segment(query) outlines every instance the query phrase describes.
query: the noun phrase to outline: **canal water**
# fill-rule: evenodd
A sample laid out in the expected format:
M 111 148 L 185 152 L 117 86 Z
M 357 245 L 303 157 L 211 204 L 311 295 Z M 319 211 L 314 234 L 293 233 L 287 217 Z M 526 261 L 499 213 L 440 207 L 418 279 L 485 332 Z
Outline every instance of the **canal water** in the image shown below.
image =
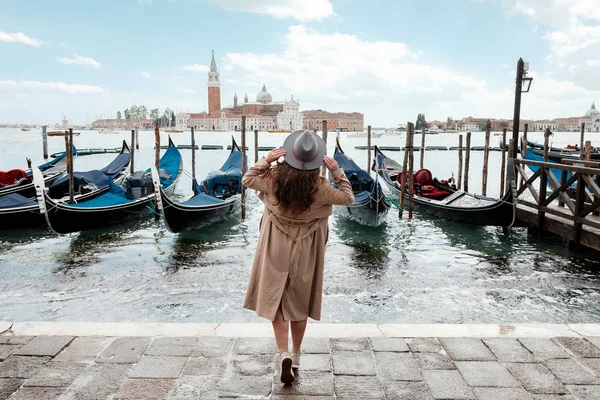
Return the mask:
M 330 220 L 331 234 L 327 249 L 322 320 L 326 322 L 365 323 L 562 323 L 595 322 L 600 318 L 600 257 L 594 252 L 564 250 L 559 240 L 549 239 L 539 244 L 522 229 L 513 229 L 507 237 L 496 227 L 474 227 L 426 218 L 416 213 L 413 220 L 399 219 L 393 209 L 379 228 L 363 227 L 334 215 Z M 169 233 L 161 222 L 151 216 L 110 229 L 60 236 L 45 230 L 0 232 L 0 320 L 17 321 L 256 322 L 261 319 L 241 307 L 256 243 L 262 207 L 255 194 L 250 190 L 247 220 L 242 222 L 238 217 L 199 231 L 178 235 Z M 37 165 L 43 161 L 40 129 L 28 131 L 0 129 L 0 170 L 26 166 L 25 157 L 30 157 Z M 427 151 L 424 165 L 441 179 L 457 174 L 457 151 Z M 94 131 L 84 131 L 73 140 L 78 148 L 119 147 L 123 139 L 130 140 L 130 132 L 100 134 Z M 227 150 L 197 151 L 197 175 L 202 178 L 211 170 L 218 169 L 228 154 Z M 153 161 L 154 133 L 142 130 L 139 134 L 141 147 L 135 157 L 136 169 L 146 169 Z M 344 150 L 362 166 L 368 164 L 366 151 L 353 149 L 358 145 L 366 145 L 366 139 L 347 138 L 343 132 L 340 139 Z M 498 196 L 500 176 L 500 152 L 491 152 L 487 195 Z M 76 157 L 75 170 L 99 169 L 111 161 L 115 154 Z M 240 143 L 240 133 L 196 132 L 196 143 L 229 145 L 232 134 Z M 483 152 L 471 152 L 470 191 L 480 193 Z M 426 135 L 427 145 L 457 146 L 458 134 Z M 386 135 L 372 140 L 376 145 L 403 146 L 406 138 L 403 134 L 399 136 Z M 286 135 L 260 133 L 259 146 L 278 146 Z M 556 133 L 554 146 L 579 142 L 578 133 Z M 177 196 L 183 198 L 191 194 L 191 179 L 184 175 L 178 186 Z M 63 138 L 49 138 L 50 154 L 64 149 Z M 175 144 L 190 144 L 189 133 L 171 134 Z M 472 146 L 484 145 L 484 132 L 474 132 Z M 185 168 L 190 172 L 191 150 L 182 150 Z M 248 141 L 250 162 L 254 158 L 253 138 L 250 134 Z M 403 152 L 388 152 L 389 156 L 401 162 Z M 542 132 L 528 135 L 534 140 L 542 141 Z M 415 153 L 415 167 L 419 165 L 419 153 Z M 498 136 L 493 136 L 492 144 L 497 145 Z M 330 138 L 329 151 L 333 152 L 333 142 Z M 162 134 L 162 143 L 166 144 L 167 136 Z M 421 144 L 417 134 L 414 144 Z

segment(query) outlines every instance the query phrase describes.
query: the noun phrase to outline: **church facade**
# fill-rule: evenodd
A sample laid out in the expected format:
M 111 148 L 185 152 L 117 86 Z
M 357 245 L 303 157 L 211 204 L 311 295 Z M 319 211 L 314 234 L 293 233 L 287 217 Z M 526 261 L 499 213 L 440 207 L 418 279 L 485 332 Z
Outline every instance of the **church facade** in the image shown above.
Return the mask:
M 600 132 L 600 112 L 596 108 L 595 103 L 592 103 L 591 107 L 586 113 L 584 117 L 580 119 L 580 125 L 585 122 L 585 132 Z
M 288 130 L 293 131 L 303 129 L 304 119 L 303 115 L 299 110 L 300 105 L 298 100 L 291 96 L 290 100 L 280 101 L 273 101 L 271 94 L 267 91 L 265 83 L 253 102 L 249 100 L 246 92 L 243 101 L 239 103 L 237 93 L 233 96 L 233 104 L 223 107 L 221 105 L 220 85 L 219 74 L 213 51 L 210 66 L 207 85 L 208 91 L 208 112 L 196 113 L 179 113 L 176 117 L 177 128 L 182 129 L 193 127 L 198 130 L 219 131 L 232 131 L 241 130 L 242 120 L 242 115 L 246 115 L 246 129 L 263 131 L 274 130 Z

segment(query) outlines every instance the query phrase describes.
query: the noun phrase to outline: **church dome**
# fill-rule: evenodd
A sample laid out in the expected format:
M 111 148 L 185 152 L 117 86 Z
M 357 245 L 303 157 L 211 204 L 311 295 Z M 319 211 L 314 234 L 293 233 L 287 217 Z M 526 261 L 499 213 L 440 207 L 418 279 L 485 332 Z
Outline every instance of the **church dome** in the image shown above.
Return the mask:
M 265 84 L 263 84 L 261 92 L 258 93 L 256 99 L 257 102 L 264 103 L 264 104 L 269 103 L 272 101 L 272 97 L 270 93 L 266 90 L 266 88 Z
M 595 103 L 593 103 L 590 109 L 590 110 L 587 111 L 585 115 L 587 117 L 591 117 L 600 115 L 600 111 L 597 110 L 595 106 Z

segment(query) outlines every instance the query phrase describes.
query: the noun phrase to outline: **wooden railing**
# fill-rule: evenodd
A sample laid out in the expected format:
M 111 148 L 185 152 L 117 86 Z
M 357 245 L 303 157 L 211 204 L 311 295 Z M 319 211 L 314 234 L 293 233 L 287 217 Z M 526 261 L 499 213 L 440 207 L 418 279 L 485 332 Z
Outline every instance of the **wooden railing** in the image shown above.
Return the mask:
M 589 226 L 600 229 L 600 223 L 598 219 L 588 217 L 592 215 L 597 215 L 600 210 L 600 162 L 584 161 L 569 159 L 563 159 L 561 164 L 531 160 L 515 159 L 515 167 L 521 178 L 521 185 L 517 191 L 518 203 L 537 209 L 538 213 L 538 228 L 543 228 L 545 222 L 546 214 L 551 214 L 568 220 L 572 223 L 573 229 L 570 239 L 579 242 L 583 224 Z M 532 196 L 535 202 L 524 199 L 522 195 L 527 189 Z M 539 167 L 535 173 L 529 170 L 527 166 Z M 551 207 L 551 202 L 558 201 L 558 207 Z M 560 170 L 560 177 L 555 175 Z

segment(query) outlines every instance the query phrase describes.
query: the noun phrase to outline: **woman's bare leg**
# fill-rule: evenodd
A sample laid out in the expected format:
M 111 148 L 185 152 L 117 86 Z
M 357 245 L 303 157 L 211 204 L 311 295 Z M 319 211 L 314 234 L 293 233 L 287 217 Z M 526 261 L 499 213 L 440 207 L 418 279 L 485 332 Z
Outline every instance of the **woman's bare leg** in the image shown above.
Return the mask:
M 292 340 L 292 354 L 300 354 L 301 350 L 301 346 L 307 325 L 307 320 L 302 321 L 290 321 Z
M 279 353 L 285 352 L 289 351 L 288 337 L 289 333 L 289 322 L 285 321 L 281 312 L 281 309 L 278 309 L 275 319 L 272 323 L 273 328 L 276 341 Z

